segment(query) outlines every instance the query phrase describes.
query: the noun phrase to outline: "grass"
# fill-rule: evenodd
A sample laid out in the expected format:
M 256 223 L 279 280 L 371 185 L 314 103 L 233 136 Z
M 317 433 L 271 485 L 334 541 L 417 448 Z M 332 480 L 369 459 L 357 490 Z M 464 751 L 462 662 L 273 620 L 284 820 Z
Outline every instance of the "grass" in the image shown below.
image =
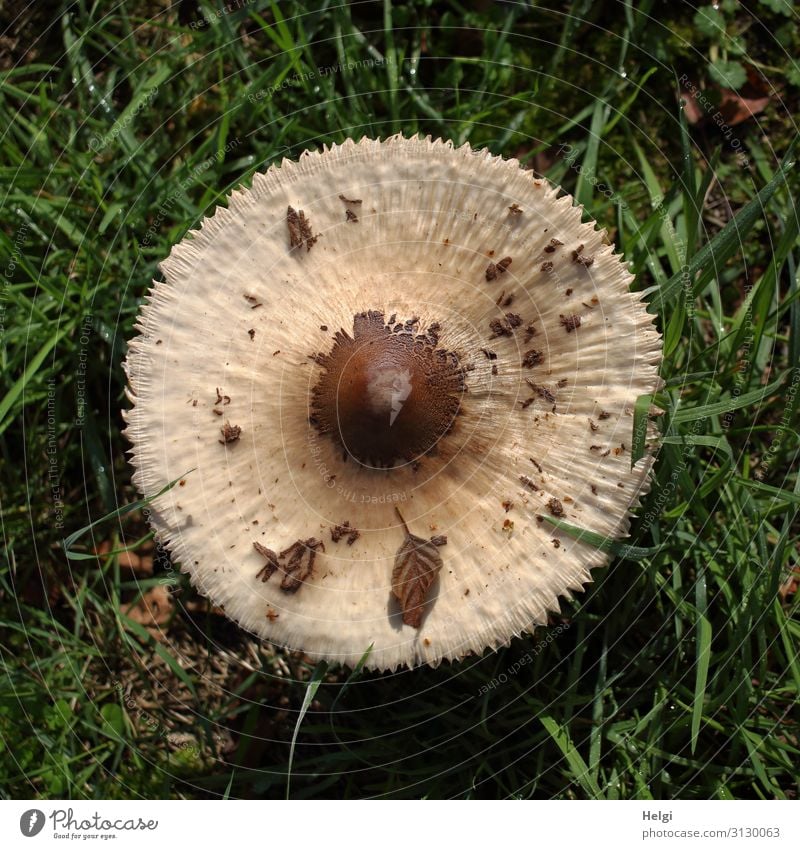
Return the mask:
M 797 133 L 800 38 L 774 4 L 722 2 L 726 30 L 695 26 L 691 7 L 652 11 L 653 2 L 548 4 L 386 3 L 250 3 L 218 16 L 212 3 L 153 4 L 71 3 L 56 14 L 12 2 L 0 66 L 2 172 L 0 398 L 2 560 L 0 564 L 0 735 L 0 794 L 10 798 L 301 797 L 796 798 L 800 675 L 797 576 L 800 488 L 797 472 L 800 341 L 798 170 L 786 153 Z M 663 437 L 653 487 L 625 544 L 589 590 L 533 635 L 458 665 L 383 676 L 311 666 L 301 658 L 257 643 L 202 602 L 158 549 L 153 577 L 138 581 L 121 566 L 118 552 L 150 545 L 140 509 L 114 513 L 134 501 L 119 410 L 126 405 L 121 362 L 137 310 L 161 257 L 233 187 L 282 157 L 346 137 L 401 132 L 440 135 L 519 158 L 577 196 L 626 254 L 665 338 L 664 388 L 655 398 Z M 723 60 L 761 71 L 772 88 L 765 111 L 725 130 L 711 120 L 690 126 L 676 94 L 681 74 L 714 96 Z M 124 616 L 123 606 L 161 582 L 178 604 L 158 634 Z M 79 532 L 69 551 L 86 555 L 108 540 L 109 552 L 85 559 L 65 556 L 63 540 Z

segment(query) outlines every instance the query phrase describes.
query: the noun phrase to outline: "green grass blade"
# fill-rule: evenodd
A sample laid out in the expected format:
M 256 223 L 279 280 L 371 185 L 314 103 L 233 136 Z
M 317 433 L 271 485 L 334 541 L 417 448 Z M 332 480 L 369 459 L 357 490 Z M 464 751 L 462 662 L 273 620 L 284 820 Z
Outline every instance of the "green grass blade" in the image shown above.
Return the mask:
M 563 754 L 572 772 L 574 778 L 580 785 L 588 796 L 593 799 L 604 799 L 602 792 L 584 760 L 573 744 L 568 731 L 560 726 L 552 717 L 540 714 L 539 719 Z
M 359 678 L 367 661 L 373 649 L 372 643 L 363 654 L 338 691 L 331 705 L 330 711 L 333 712 L 339 700 L 349 688 L 351 684 Z
M 577 527 L 554 517 L 547 515 L 541 515 L 544 520 L 577 541 L 585 543 L 622 560 L 629 560 L 636 561 L 655 557 L 662 548 L 658 546 L 648 548 L 635 546 L 623 543 L 588 530 Z
M 608 105 L 602 99 L 597 99 L 593 109 L 589 135 L 586 149 L 576 183 L 575 196 L 576 201 L 587 209 L 591 207 L 594 191 L 594 187 L 597 180 L 597 166 L 599 147 L 608 113 Z
M 324 661 L 320 661 L 315 668 L 306 688 L 304 698 L 297 719 L 292 737 L 287 768 L 286 789 L 286 799 L 290 799 L 290 787 L 295 748 L 300 726 L 317 691 L 328 670 L 328 664 Z
M 167 484 L 156 494 L 147 498 L 136 501 L 112 511 L 69 535 L 62 542 L 62 547 L 68 559 L 85 559 L 85 556 L 74 557 L 71 549 L 80 537 L 98 525 L 116 517 L 120 517 L 148 505 L 172 488 L 195 469 L 192 469 Z
M 670 421 L 670 426 L 681 424 L 728 413 L 741 408 L 758 405 L 770 396 L 776 393 L 785 382 L 785 375 L 782 375 L 772 383 L 765 387 L 724 400 L 694 407 L 682 407 L 672 414 Z
M 38 371 L 47 356 L 61 338 L 71 330 L 71 324 L 52 334 L 28 363 L 23 373 L 13 385 L 0 402 L 0 434 L 5 430 L 12 420 L 8 415 L 17 400 L 31 379 Z
M 696 673 L 691 725 L 691 751 L 693 755 L 696 750 L 705 701 L 711 648 L 712 630 L 711 624 L 706 615 L 707 609 L 707 602 L 705 573 L 701 573 L 697 579 L 695 591 L 695 604 L 697 609 L 696 660 Z
M 653 402 L 653 396 L 649 394 L 638 397 L 634 407 L 633 427 L 631 449 L 631 467 L 646 454 L 646 444 L 649 420 L 648 415 Z
M 772 180 L 758 192 L 714 238 L 700 249 L 688 263 L 686 268 L 678 271 L 661 287 L 650 308 L 663 312 L 685 286 L 686 281 L 690 281 L 693 294 L 700 292 L 714 272 L 720 268 L 726 260 L 734 254 L 755 223 L 763 216 L 765 208 L 795 166 L 794 149 L 797 142 L 796 137 L 791 143 L 778 170 Z

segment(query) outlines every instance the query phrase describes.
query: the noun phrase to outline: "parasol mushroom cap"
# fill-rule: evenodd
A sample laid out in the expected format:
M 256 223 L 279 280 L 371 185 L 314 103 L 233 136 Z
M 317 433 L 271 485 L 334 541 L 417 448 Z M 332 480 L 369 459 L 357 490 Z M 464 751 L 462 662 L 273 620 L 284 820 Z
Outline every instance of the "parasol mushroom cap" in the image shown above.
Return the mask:
M 125 363 L 131 408 L 125 413 L 136 487 L 147 499 L 179 480 L 150 504 L 150 518 L 158 536 L 197 588 L 253 634 L 317 657 L 354 665 L 371 646 L 367 667 L 381 669 L 454 659 L 499 646 L 542 623 L 608 559 L 604 553 L 553 528 L 546 515 L 611 538 L 627 535 L 630 514 L 647 488 L 652 452 L 631 466 L 632 412 L 638 396 L 656 391 L 662 343 L 620 257 L 568 196 L 510 160 L 445 141 L 397 136 L 324 147 L 261 173 L 173 248 L 143 305 Z

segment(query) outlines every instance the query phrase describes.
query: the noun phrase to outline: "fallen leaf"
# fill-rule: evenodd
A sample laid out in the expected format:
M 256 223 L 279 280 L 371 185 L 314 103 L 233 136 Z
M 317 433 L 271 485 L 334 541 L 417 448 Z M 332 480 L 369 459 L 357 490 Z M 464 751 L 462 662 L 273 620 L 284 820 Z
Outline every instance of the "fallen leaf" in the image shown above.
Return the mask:
M 783 602 L 789 601 L 797 592 L 800 582 L 800 566 L 794 566 L 785 580 L 779 589 L 779 594 Z
M 727 89 L 720 89 L 722 98 L 719 109 L 725 123 L 731 126 L 737 125 L 762 112 L 770 102 L 770 96 L 754 97 L 748 97 Z
M 159 628 L 168 623 L 172 616 L 174 609 L 174 604 L 170 593 L 166 586 L 158 585 L 145 592 L 139 600 L 134 603 L 123 606 L 122 612 L 132 620 L 149 628 Z
M 416 628 L 420 627 L 425 601 L 430 588 L 443 564 L 437 546 L 433 541 L 424 539 L 411 534 L 399 510 L 397 512 L 405 530 L 405 538 L 396 555 L 392 578 L 392 593 L 399 603 L 403 614 L 403 623 Z
M 129 570 L 135 575 L 143 577 L 151 576 L 153 572 L 153 559 L 149 556 L 141 556 L 134 552 L 130 551 L 124 551 L 119 553 L 118 558 L 118 562 L 121 569 Z
M 709 123 L 726 124 L 730 127 L 735 126 L 761 113 L 771 102 L 770 90 L 766 82 L 754 68 L 747 66 L 747 82 L 736 91 L 726 87 L 715 87 L 708 89 L 695 88 L 691 91 L 682 91 L 680 96 L 684 99 L 686 119 L 692 125 Z

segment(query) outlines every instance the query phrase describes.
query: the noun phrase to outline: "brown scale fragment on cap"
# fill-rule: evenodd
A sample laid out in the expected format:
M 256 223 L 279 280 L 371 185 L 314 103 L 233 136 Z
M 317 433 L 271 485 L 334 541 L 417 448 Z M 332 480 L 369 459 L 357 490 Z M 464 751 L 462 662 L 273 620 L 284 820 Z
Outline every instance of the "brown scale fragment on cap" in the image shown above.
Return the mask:
M 547 506 L 552 515 L 556 517 L 560 517 L 564 515 L 564 512 L 562 504 L 560 500 L 554 497 L 549 499 Z
M 501 259 L 496 263 L 490 262 L 486 269 L 485 274 L 486 280 L 489 282 L 495 280 L 500 275 L 506 272 L 513 260 L 510 256 L 508 256 Z
M 544 248 L 544 252 L 551 253 L 555 251 L 557 247 L 563 245 L 563 242 L 555 238 L 552 238 L 547 246 Z
M 289 233 L 290 249 L 294 249 L 305 243 L 308 252 L 319 238 L 319 235 L 313 235 L 309 219 L 305 215 L 303 210 L 297 211 L 291 206 L 288 205 L 286 219 Z
M 255 296 L 247 294 L 243 294 L 244 299 L 251 305 L 251 309 L 255 309 L 263 305 Z
M 548 273 L 553 270 L 554 265 L 552 261 L 546 261 L 541 264 L 540 269 L 543 272 Z
M 265 558 L 266 562 L 262 568 L 256 575 L 256 580 L 260 579 L 262 583 L 268 581 L 274 572 L 279 568 L 278 557 L 275 552 L 258 542 L 254 541 L 253 544 L 254 548 L 261 556 Z
M 327 433 L 343 447 L 347 453 L 366 466 L 390 467 L 403 460 L 413 461 L 430 451 L 451 428 L 460 409 L 461 397 L 466 390 L 465 371 L 455 353 L 438 348 L 438 339 L 415 332 L 419 319 L 414 317 L 390 331 L 385 324 L 383 312 L 369 311 L 355 315 L 352 338 L 343 328 L 336 332 L 331 352 L 314 357 L 323 370 L 312 392 L 309 421 L 323 434 Z
M 360 536 L 360 531 L 350 526 L 349 520 L 338 525 L 332 526 L 330 530 L 331 538 L 334 543 L 338 543 L 342 538 L 347 537 L 347 545 L 353 545 Z
M 529 476 L 525 475 L 521 475 L 519 478 L 522 484 L 527 488 L 534 492 L 539 491 L 539 488 L 535 483 Z
M 222 439 L 218 440 L 221 444 L 228 444 L 237 441 L 240 437 L 242 430 L 240 426 L 229 424 L 231 423 L 226 422 L 221 429 Z
M 522 365 L 527 368 L 531 368 L 542 363 L 544 360 L 544 353 L 538 350 L 532 349 L 523 354 Z
M 346 221 L 350 223 L 357 223 L 358 219 L 357 215 L 350 208 L 345 209 Z
M 504 335 L 511 336 L 513 332 L 503 319 L 493 319 L 488 323 L 493 335 L 492 338 Z
M 256 574 L 256 579 L 266 582 L 277 571 L 281 571 L 284 576 L 279 588 L 288 593 L 295 593 L 302 584 L 312 576 L 317 553 L 325 550 L 324 545 L 321 541 L 312 537 L 306 540 L 299 540 L 279 554 L 256 542 L 253 543 L 255 550 L 267 560 L 266 565 Z
M 503 319 L 492 319 L 489 324 L 490 328 L 493 333 L 493 338 L 500 336 L 512 336 L 515 329 L 520 326 L 523 322 L 521 318 L 518 314 L 511 313 L 507 313 Z
M 555 405 L 556 400 L 555 395 L 546 387 L 534 382 L 529 378 L 525 378 L 526 382 L 534 392 L 548 402 Z M 552 411 L 556 411 L 554 406 Z
M 521 216 L 523 211 L 521 207 L 515 202 L 508 206 L 509 214 L 515 217 Z
M 559 316 L 561 325 L 565 328 L 566 332 L 569 333 L 580 327 L 581 323 L 581 317 L 578 315 L 572 315 L 566 316 L 562 314 Z
M 344 194 L 339 194 L 339 199 L 348 204 L 362 204 L 362 199 L 351 199 L 347 198 Z
M 304 541 L 299 540 L 278 555 L 278 560 L 285 574 L 280 586 L 282 590 L 288 593 L 293 593 L 312 576 L 316 556 L 319 551 L 324 551 L 324 545 L 321 541 L 314 538 L 310 538 Z
M 509 512 L 513 507 L 514 506 L 512 501 L 510 500 L 503 500 L 505 501 L 501 502 L 505 512 Z
M 286 218 L 289 235 L 290 245 L 290 249 L 294 249 L 303 244 L 303 239 L 300 228 L 300 220 L 297 211 L 292 207 L 288 205 Z
M 497 360 L 497 354 L 490 349 L 484 348 L 480 348 L 481 351 L 485 356 L 488 360 Z
M 404 528 L 405 538 L 397 552 L 392 573 L 392 594 L 399 603 L 404 624 L 416 628 L 420 627 L 427 595 L 443 563 L 437 548 L 446 543 L 446 536 L 426 540 L 411 534 L 405 521 L 399 511 L 395 508 Z
M 594 256 L 586 256 L 582 254 L 584 248 L 584 244 L 580 244 L 576 249 L 572 251 L 572 262 L 588 267 L 592 265 L 594 261 Z

